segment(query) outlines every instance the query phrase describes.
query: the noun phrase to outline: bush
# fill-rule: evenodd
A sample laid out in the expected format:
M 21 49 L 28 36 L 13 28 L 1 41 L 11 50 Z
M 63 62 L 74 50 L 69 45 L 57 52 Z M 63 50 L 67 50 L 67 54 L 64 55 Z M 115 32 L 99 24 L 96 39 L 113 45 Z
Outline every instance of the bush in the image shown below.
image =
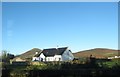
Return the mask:
M 104 62 L 103 63 L 103 67 L 106 68 L 116 68 L 120 67 L 120 59 L 112 59 L 112 61 Z
M 43 69 L 47 69 L 47 65 L 45 64 L 41 65 L 31 65 L 26 67 L 26 70 L 38 70 Z

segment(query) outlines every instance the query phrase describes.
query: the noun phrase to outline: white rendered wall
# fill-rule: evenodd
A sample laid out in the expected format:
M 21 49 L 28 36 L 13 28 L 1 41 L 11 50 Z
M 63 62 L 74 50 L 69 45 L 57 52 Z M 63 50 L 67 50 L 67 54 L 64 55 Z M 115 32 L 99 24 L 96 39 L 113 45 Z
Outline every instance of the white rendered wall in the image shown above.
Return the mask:
M 54 57 L 54 61 L 62 61 L 62 56 L 60 55 L 55 55 Z
M 46 57 L 46 61 L 54 61 L 54 57 Z
M 65 61 L 70 61 L 74 59 L 74 57 L 72 53 L 73 52 L 71 52 L 68 50 L 66 50 L 62 55 L 62 60 Z
M 41 53 L 39 57 L 43 59 L 43 61 L 45 61 L 45 57 L 43 53 Z
M 41 59 L 38 57 L 34 57 L 33 56 L 32 61 L 39 61 Z

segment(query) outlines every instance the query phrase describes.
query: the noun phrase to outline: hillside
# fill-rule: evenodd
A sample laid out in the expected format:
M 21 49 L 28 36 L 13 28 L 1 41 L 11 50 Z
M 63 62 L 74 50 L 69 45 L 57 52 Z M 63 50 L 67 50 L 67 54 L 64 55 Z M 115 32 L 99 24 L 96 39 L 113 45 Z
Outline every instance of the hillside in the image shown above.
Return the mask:
M 30 50 L 25 52 L 25 53 L 22 54 L 16 57 L 20 57 L 21 59 L 25 59 L 32 58 L 35 54 L 36 52 L 41 53 L 39 52 L 43 51 L 37 48 L 34 48 Z
M 95 56 L 97 58 L 104 58 L 112 56 L 118 55 L 118 50 L 109 49 L 103 48 L 94 48 L 96 49 L 92 49 L 81 51 L 74 53 L 73 52 L 74 57 L 90 57 L 90 55 Z M 16 57 L 18 58 L 18 57 L 22 59 L 30 59 L 34 56 L 37 51 L 39 53 L 43 50 L 36 48 L 34 48 L 30 50 L 25 52 L 25 53 L 22 54 Z
M 96 48 L 94 49 L 93 49 L 81 51 L 74 53 L 72 54 L 76 57 L 89 57 L 91 55 L 97 58 L 104 58 L 112 56 L 118 55 L 118 50 L 109 49 L 103 48 Z

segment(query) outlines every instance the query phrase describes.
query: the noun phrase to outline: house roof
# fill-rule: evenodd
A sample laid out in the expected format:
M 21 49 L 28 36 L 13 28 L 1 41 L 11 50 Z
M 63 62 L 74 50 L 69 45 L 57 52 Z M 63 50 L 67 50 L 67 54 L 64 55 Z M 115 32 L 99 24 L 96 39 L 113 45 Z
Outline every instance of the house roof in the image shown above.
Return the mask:
M 40 53 L 39 53 L 35 55 L 33 56 L 35 57 L 39 57 L 40 55 Z
M 45 49 L 41 52 L 46 56 L 51 56 L 58 55 L 62 55 L 67 48 L 68 47 L 64 47 L 60 48 L 55 48 Z

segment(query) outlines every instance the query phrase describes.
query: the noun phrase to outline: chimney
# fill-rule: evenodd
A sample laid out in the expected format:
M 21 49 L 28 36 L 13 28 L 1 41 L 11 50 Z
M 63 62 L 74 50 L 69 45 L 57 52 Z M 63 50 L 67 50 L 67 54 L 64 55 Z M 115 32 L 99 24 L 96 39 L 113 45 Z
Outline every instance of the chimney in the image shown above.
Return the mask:
M 35 52 L 35 54 L 38 54 L 38 52 Z
M 56 49 L 58 49 L 59 46 L 57 45 Z

